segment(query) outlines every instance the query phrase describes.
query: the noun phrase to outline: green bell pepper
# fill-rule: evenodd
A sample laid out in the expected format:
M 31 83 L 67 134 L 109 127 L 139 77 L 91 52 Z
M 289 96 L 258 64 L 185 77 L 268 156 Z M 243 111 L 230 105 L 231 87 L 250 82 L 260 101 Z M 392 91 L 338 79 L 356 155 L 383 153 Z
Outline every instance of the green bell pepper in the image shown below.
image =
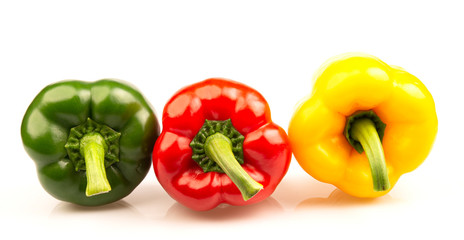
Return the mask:
M 129 85 L 118 80 L 104 79 L 94 82 L 86 82 L 74 80 L 58 82 L 47 86 L 37 95 L 28 108 L 23 119 L 21 127 L 21 134 L 24 147 L 29 156 L 35 161 L 40 182 L 45 190 L 57 199 L 81 205 L 92 206 L 101 205 L 116 201 L 130 194 L 145 177 L 151 165 L 151 155 L 154 144 L 160 132 L 158 121 L 150 105 L 138 91 Z

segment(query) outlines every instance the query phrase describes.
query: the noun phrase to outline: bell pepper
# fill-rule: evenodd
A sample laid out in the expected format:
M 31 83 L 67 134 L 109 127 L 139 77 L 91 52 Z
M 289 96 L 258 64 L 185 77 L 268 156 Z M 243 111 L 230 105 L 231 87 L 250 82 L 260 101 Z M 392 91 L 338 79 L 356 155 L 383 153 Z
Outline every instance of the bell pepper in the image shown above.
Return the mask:
M 104 79 L 94 82 L 86 82 L 74 80 L 62 81 L 46 86 L 34 99 L 28 108 L 24 116 L 21 127 L 22 140 L 26 151 L 35 162 L 40 182 L 45 190 L 54 197 L 60 200 L 82 205 L 91 206 L 106 204 L 120 199 L 132 192 L 135 188 L 145 177 L 151 165 L 151 153 L 156 139 L 159 134 L 159 127 L 157 119 L 151 107 L 139 91 L 127 84 L 116 80 Z
M 389 192 L 402 174 L 415 170 L 425 159 L 431 150 L 438 128 L 438 123 L 433 97 L 421 81 L 403 69 L 395 66 L 389 66 L 374 56 L 350 53 L 335 57 L 324 64 L 316 74 L 312 94 L 299 103 L 289 124 L 289 137 L 294 156 L 302 168 L 317 180 L 332 184 L 347 193 L 357 197 L 379 197 Z
M 269 107 L 262 95 L 255 90 L 243 84 L 229 80 L 212 78 L 196 83 L 179 90 L 166 104 L 163 114 L 163 130 L 154 148 L 153 155 L 153 165 L 156 176 L 161 185 L 173 199 L 192 209 L 200 211 L 212 209 L 222 203 L 239 206 L 259 202 L 271 195 L 286 173 L 292 156 L 286 132 L 272 121 Z

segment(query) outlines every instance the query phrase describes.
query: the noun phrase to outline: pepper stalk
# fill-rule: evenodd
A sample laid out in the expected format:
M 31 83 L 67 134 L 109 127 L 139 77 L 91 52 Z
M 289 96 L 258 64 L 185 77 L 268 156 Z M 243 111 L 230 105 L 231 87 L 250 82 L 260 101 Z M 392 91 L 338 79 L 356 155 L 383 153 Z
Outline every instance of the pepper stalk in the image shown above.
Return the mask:
M 107 126 L 96 122 L 89 118 L 84 123 L 73 128 L 71 128 L 67 142 L 65 146 L 66 147 L 69 159 L 73 162 L 76 171 L 85 171 L 87 180 L 86 195 L 88 197 L 106 193 L 112 190 L 106 175 L 106 168 L 119 161 L 119 139 L 121 134 Z
M 106 193 L 112 190 L 107 178 L 104 161 L 105 152 L 107 151 L 108 147 L 103 137 L 98 133 L 89 133 L 84 136 L 80 141 L 80 151 L 85 161 L 87 183 L 86 190 L 86 196 L 91 196 Z
M 240 191 L 244 200 L 246 201 L 256 195 L 259 191 L 263 189 L 263 186 L 252 178 L 250 176 L 240 165 L 235 158 L 232 151 L 232 144 L 229 138 L 220 133 L 215 133 L 207 138 L 205 145 L 205 151 L 207 156 L 219 165 L 232 181 L 236 185 Z
M 373 183 L 373 187 L 374 191 L 387 191 L 391 186 L 389 181 L 387 168 L 381 140 L 382 140 L 384 132 L 386 126 L 373 111 L 361 111 L 354 114 L 348 118 L 345 129 L 345 135 L 350 144 L 351 144 L 359 154 L 365 151 L 369 162 Z
M 204 172 L 209 172 L 214 171 L 226 174 L 239 189 L 244 200 L 247 201 L 258 193 L 263 187 L 260 183 L 256 182 L 240 165 L 244 163 L 243 154 L 243 144 L 244 138 L 233 126 L 230 119 L 223 121 L 215 121 L 205 120 L 205 123 L 191 142 L 190 145 L 193 151 L 192 159 L 197 162 Z

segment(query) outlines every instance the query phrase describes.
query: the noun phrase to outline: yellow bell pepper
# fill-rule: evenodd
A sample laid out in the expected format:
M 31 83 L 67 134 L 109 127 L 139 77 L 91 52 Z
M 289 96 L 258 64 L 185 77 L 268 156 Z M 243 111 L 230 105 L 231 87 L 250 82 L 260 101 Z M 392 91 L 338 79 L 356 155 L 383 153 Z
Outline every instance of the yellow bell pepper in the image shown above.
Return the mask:
M 389 66 L 374 56 L 350 53 L 338 56 L 329 60 L 316 73 L 312 94 L 299 103 L 289 125 L 289 137 L 294 156 L 303 169 L 317 180 L 332 184 L 347 193 L 359 197 L 377 197 L 388 193 L 396 183 L 401 175 L 414 170 L 423 162 L 431 150 L 438 128 L 438 121 L 432 96 L 419 79 L 399 67 Z

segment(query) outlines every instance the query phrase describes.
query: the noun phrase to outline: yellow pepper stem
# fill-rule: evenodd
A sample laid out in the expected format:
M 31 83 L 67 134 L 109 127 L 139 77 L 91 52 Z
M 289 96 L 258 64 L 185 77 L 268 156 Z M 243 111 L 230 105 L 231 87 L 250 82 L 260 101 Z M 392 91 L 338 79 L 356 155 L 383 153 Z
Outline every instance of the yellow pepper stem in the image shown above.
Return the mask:
M 390 185 L 382 144 L 374 123 L 371 119 L 367 118 L 361 118 L 363 119 L 358 119 L 352 124 L 351 132 L 353 139 L 360 142 L 368 158 L 372 175 L 374 191 L 385 191 L 389 189 Z

